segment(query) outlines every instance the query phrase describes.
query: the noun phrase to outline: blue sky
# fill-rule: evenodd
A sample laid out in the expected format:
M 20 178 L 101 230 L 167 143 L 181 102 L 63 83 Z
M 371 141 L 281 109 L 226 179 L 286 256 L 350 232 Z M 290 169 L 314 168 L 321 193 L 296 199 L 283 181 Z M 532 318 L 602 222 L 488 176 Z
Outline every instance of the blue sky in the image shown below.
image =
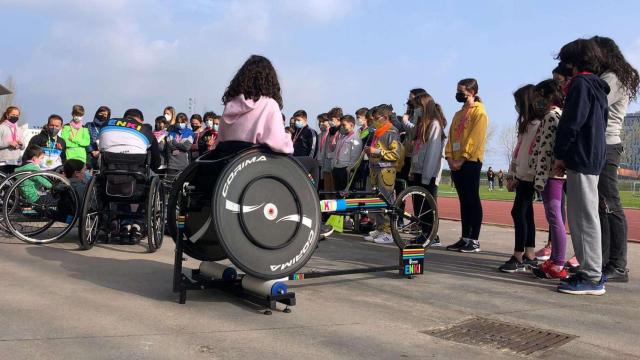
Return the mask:
M 23 108 L 23 119 L 34 125 L 43 124 L 50 113 L 57 113 L 68 119 L 72 104 L 83 104 L 91 116 L 99 105 L 109 105 L 119 117 L 127 107 L 140 107 L 149 122 L 168 104 L 188 113 L 188 97 L 196 98 L 196 112 L 207 110 L 222 111 L 220 99 L 233 74 L 250 54 L 261 54 L 270 58 L 279 72 L 287 116 L 301 107 L 314 116 L 334 106 L 342 106 L 348 114 L 363 106 L 391 103 L 402 112 L 409 88 L 423 87 L 441 104 L 450 119 L 459 107 L 454 98 L 457 80 L 467 77 L 477 77 L 495 134 L 484 163 L 498 167 L 506 166 L 497 134 L 515 120 L 512 92 L 519 86 L 540 81 L 548 77 L 556 62 L 553 57 L 563 44 L 576 38 L 602 34 L 616 40 L 630 62 L 640 69 L 640 28 L 636 26 L 640 5 L 639 1 L 617 1 L 613 7 L 601 1 L 406 1 L 312 0 L 308 1 L 110 0 L 0 0 L 3 53 L 0 59 L 0 82 L 12 75 L 17 82 L 16 103 Z M 636 102 L 629 110 L 638 111 L 640 107 Z

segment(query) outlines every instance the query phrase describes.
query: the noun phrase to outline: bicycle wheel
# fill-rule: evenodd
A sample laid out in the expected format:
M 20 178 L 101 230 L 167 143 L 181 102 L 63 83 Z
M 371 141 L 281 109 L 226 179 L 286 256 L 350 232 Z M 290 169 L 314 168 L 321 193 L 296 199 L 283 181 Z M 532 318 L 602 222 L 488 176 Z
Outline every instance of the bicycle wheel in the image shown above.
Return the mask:
M 3 172 L 4 177 L 0 181 L 0 205 L 3 210 L 4 207 L 4 199 L 9 189 L 13 184 L 15 180 L 19 177 L 32 172 L 33 171 L 21 171 L 19 172 L 15 172 L 6 176 Z M 0 211 L 0 227 L 4 230 L 9 231 L 6 222 L 5 223 L 4 211 Z M 16 205 L 15 203 L 9 203 L 10 211 L 9 209 L 10 214 L 13 209 L 10 208 Z
M 438 228 L 438 215 L 437 204 L 429 192 L 423 188 L 418 186 L 414 186 L 406 189 L 399 194 L 393 206 L 393 212 L 391 216 L 391 234 L 397 246 L 403 248 L 408 245 L 421 245 L 425 248 L 429 246 L 437 234 Z
M 100 211 L 103 211 L 97 193 L 97 176 L 93 176 L 86 189 L 79 222 L 79 245 L 82 250 L 89 250 L 94 246 L 98 239 L 101 224 L 100 223 L 102 216 Z
M 148 250 L 150 253 L 154 252 L 162 246 L 164 231 L 165 218 L 164 187 L 159 178 L 155 176 L 151 181 L 149 197 L 147 200 L 147 227 Z
M 8 229 L 13 235 L 25 242 L 33 244 L 46 244 L 57 241 L 65 236 L 75 224 L 79 207 L 77 195 L 70 183 L 65 177 L 53 172 L 32 172 L 16 180 L 6 192 L 4 199 L 3 215 Z M 46 181 L 52 186 L 48 189 L 42 188 L 35 195 L 29 191 L 36 184 L 41 184 Z

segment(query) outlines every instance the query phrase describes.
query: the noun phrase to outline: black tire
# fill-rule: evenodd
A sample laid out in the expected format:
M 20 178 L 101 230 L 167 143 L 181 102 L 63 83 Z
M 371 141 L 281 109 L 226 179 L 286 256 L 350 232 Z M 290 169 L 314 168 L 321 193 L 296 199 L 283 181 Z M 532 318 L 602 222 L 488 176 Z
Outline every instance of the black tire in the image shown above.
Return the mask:
M 437 205 L 431 194 L 424 188 L 417 186 L 413 186 L 407 188 L 398 195 L 394 204 L 394 210 L 391 217 L 391 233 L 395 243 L 401 249 L 408 245 L 417 245 L 412 240 L 418 235 L 402 233 L 405 227 L 416 226 L 420 234 L 425 236 L 428 240 L 420 244 L 426 248 L 433 240 L 437 234 L 438 230 L 438 214 Z M 419 214 L 422 214 L 422 219 L 415 217 L 413 206 L 406 211 L 406 207 L 412 204 L 420 204 L 418 210 Z M 424 224 L 428 229 L 428 233 L 424 233 L 422 227 Z
M 65 236 L 73 227 L 78 217 L 79 203 L 78 197 L 67 178 L 59 174 L 51 172 L 32 172 L 19 179 L 14 182 L 6 193 L 3 202 L 9 205 L 13 202 L 12 206 L 3 206 L 3 216 L 6 221 L 7 229 L 16 237 L 25 242 L 32 244 L 46 244 L 54 242 Z M 24 182 L 34 178 L 39 177 L 47 178 L 55 187 L 59 187 L 61 183 L 65 186 L 70 198 L 64 200 L 72 202 L 64 205 L 73 207 L 71 218 L 65 218 L 64 221 L 57 219 L 57 213 L 50 213 L 47 207 L 47 214 L 52 214 L 51 219 L 47 216 L 41 221 L 43 225 L 32 231 L 24 231 L 22 226 L 17 221 L 14 225 L 12 213 L 20 209 L 20 186 Z M 53 235 L 48 234 L 39 238 L 35 237 L 52 228 L 55 223 L 66 223 L 65 227 L 58 227 Z M 58 210 L 59 202 L 63 201 L 59 199 L 55 206 Z M 36 204 L 28 204 L 32 206 Z
M 164 188 L 158 176 L 154 176 L 150 185 L 150 192 L 147 201 L 147 207 L 146 211 L 147 221 L 147 226 L 148 252 L 152 253 L 158 250 L 162 246 L 163 240 L 165 220 L 164 191 Z
M 284 278 L 297 271 L 305 265 L 315 250 L 318 239 L 321 220 L 318 195 L 314 185 L 310 181 L 306 170 L 294 159 L 287 156 L 254 150 L 250 150 L 242 153 L 229 162 L 218 176 L 211 202 L 215 230 L 220 243 L 231 262 L 247 274 L 267 280 Z
M 102 220 L 103 214 L 101 214 L 100 201 L 97 194 L 97 189 L 98 181 L 97 176 L 94 175 L 86 188 L 84 200 L 82 206 L 82 210 L 80 214 L 79 229 L 79 245 L 82 250 L 88 250 L 92 248 L 97 241 L 101 226 L 100 221 Z
M 3 173 L 4 177 L 0 181 L 0 201 L 3 201 L 0 205 L 4 209 L 4 203 L 5 203 L 4 199 L 6 194 L 11 186 L 14 182 L 17 177 L 33 172 L 34 171 L 21 171 L 19 172 L 15 172 L 7 176 Z M 5 220 L 4 215 L 1 215 L 0 221 L 0 225 L 4 230 L 9 231 Z M 3 209 L 0 214 L 5 214 Z M 11 213 L 11 208 L 8 212 Z M 13 206 L 16 204 L 10 204 Z

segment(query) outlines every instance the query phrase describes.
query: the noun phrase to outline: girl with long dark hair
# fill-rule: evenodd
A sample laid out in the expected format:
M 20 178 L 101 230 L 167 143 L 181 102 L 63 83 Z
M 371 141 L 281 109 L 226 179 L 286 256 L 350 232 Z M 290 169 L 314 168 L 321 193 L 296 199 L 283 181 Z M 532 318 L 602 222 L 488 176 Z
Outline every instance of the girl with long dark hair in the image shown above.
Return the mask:
M 597 36 L 592 38 L 603 53 L 603 61 L 600 78 L 608 84 L 611 90 L 608 95 L 608 119 L 605 133 L 606 147 L 606 161 L 598 181 L 598 192 L 600 201 L 599 214 L 601 226 L 604 275 L 608 276 L 608 281 L 619 282 L 628 282 L 627 255 L 627 222 L 620 199 L 618 185 L 618 169 L 623 148 L 620 135 L 629 102 L 635 100 L 640 86 L 640 77 L 638 71 L 627 62 L 616 43 L 610 38 Z

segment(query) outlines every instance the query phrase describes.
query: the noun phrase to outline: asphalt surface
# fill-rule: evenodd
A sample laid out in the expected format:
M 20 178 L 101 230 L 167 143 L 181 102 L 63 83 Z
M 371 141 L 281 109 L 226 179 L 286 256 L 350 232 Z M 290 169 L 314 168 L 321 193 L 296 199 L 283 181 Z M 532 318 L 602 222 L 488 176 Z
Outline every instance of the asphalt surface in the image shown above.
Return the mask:
M 425 274 L 410 280 L 401 278 L 392 272 L 343 276 L 292 282 L 290 289 L 296 293 L 297 304 L 291 313 L 275 312 L 271 316 L 263 315 L 261 308 L 216 290 L 190 292 L 186 305 L 179 305 L 172 289 L 173 242 L 167 239 L 159 253 L 147 254 L 142 246 L 101 245 L 89 251 L 79 251 L 73 242 L 41 246 L 27 245 L 13 238 L 0 237 L 0 359 L 373 359 L 510 359 L 524 356 L 486 346 L 463 344 L 426 335 L 423 331 L 452 325 L 474 317 L 482 317 L 574 335 L 574 339 L 558 348 L 534 353 L 528 357 L 551 359 L 611 359 L 640 358 L 640 311 L 639 244 L 629 244 L 631 280 L 628 284 L 607 284 L 607 294 L 601 297 L 570 296 L 557 293 L 554 282 L 538 280 L 528 273 L 510 275 L 498 272 L 497 267 L 506 260 L 513 245 L 513 228 L 484 226 L 481 237 L 482 254 L 462 254 L 434 248 L 427 253 Z M 322 242 L 309 267 L 318 270 L 370 265 L 395 264 L 398 251 L 392 246 L 367 243 L 357 236 L 341 235 Z M 445 245 L 455 241 L 459 232 L 459 223 L 442 221 L 441 236 Z M 187 268 L 197 268 L 198 261 L 190 259 L 184 263 Z M 543 244 L 548 234 L 539 232 L 538 242 Z

